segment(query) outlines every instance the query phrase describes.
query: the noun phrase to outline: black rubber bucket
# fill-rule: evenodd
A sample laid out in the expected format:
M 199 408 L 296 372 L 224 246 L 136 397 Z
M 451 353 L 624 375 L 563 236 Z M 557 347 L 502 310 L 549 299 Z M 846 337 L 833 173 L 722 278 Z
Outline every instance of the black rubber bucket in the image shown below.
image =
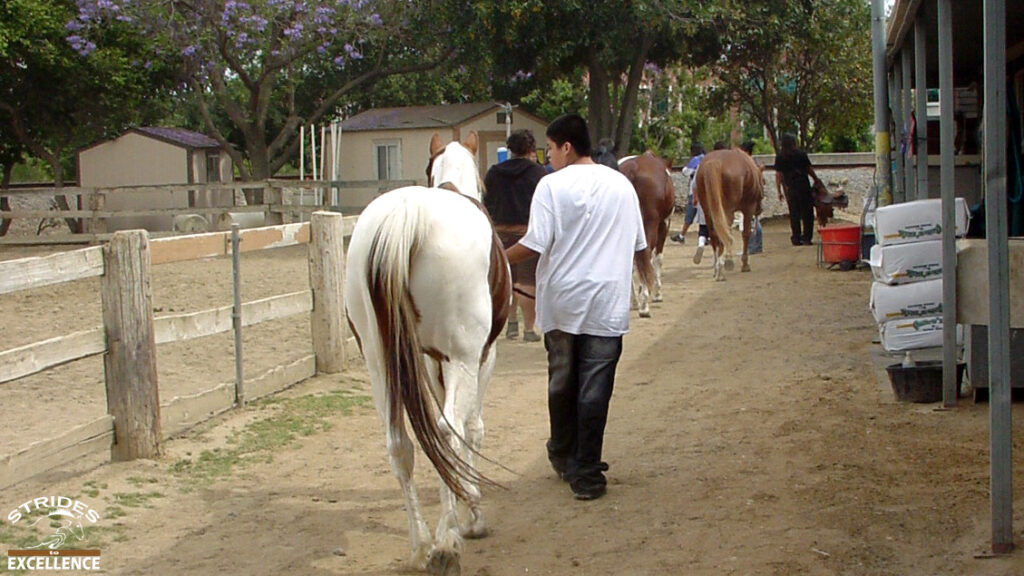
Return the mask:
M 886 369 L 896 398 L 902 402 L 927 403 L 941 402 L 943 397 L 942 368 L 942 361 L 918 361 L 914 367 L 903 367 L 901 363 L 889 365 Z M 958 396 L 965 366 L 965 363 L 957 363 L 956 377 Z

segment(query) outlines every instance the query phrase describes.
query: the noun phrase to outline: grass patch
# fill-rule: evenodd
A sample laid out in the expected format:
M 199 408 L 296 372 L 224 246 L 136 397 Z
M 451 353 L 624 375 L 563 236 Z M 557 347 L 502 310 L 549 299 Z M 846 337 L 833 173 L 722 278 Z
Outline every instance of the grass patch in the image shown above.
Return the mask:
M 151 507 L 149 501 L 155 498 L 160 498 L 164 496 L 161 492 L 152 492 L 114 493 L 114 506 L 131 508 L 146 507 Z
M 330 429 L 329 417 L 339 414 L 349 414 L 353 407 L 365 405 L 370 401 L 369 397 L 348 391 L 334 391 L 329 393 L 290 398 L 274 398 L 262 400 L 246 407 L 247 411 L 261 413 L 258 418 L 230 436 L 227 447 L 203 451 L 195 458 L 188 458 L 177 461 L 170 467 L 173 473 L 194 484 L 207 484 L 218 478 L 228 476 L 236 467 L 255 462 L 271 462 L 275 451 L 292 445 L 299 438 Z

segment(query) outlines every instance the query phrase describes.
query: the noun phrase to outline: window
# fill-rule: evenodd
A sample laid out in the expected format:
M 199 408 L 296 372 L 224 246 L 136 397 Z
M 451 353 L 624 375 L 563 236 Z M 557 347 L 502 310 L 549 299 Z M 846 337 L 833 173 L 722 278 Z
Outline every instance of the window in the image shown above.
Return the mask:
M 207 153 L 205 158 L 206 162 L 206 182 L 210 183 L 221 182 L 220 167 L 220 159 L 218 153 Z
M 376 176 L 378 180 L 396 180 L 401 179 L 400 160 L 400 144 L 398 140 L 386 141 L 375 142 L 376 164 Z

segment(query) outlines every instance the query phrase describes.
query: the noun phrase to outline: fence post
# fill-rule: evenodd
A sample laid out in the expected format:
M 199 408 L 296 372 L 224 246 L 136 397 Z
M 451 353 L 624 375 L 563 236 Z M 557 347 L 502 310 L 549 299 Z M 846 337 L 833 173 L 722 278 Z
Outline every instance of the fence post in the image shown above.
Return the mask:
M 95 213 L 90 216 L 87 222 L 87 232 L 95 234 L 107 233 L 106 218 L 102 216 L 97 216 L 95 212 L 105 211 L 106 201 L 106 191 L 99 189 L 95 189 L 89 196 L 89 202 L 88 209 Z
M 284 223 L 284 205 L 282 187 L 273 185 L 271 182 L 264 182 L 264 187 L 263 200 L 266 206 L 265 219 L 265 225 L 279 225 Z
M 346 359 L 344 346 L 347 338 L 348 327 L 344 312 L 343 297 L 345 258 L 344 243 L 344 226 L 342 213 L 318 211 L 312 214 L 311 219 L 309 258 L 309 271 L 313 300 L 311 319 L 312 340 L 317 373 L 339 373 L 344 367 Z
M 104 360 L 108 413 L 114 417 L 114 441 L 110 458 L 117 461 L 159 456 L 161 433 L 151 281 L 151 256 L 148 235 L 145 231 L 132 230 L 115 233 L 109 244 L 104 247 L 104 274 L 101 278 L 101 294 L 107 351 Z

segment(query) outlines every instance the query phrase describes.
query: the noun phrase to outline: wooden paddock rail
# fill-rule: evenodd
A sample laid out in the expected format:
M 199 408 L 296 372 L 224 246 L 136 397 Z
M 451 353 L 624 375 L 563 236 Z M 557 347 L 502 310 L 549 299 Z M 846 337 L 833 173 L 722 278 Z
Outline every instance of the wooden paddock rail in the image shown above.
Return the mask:
M 0 458 L 0 489 L 76 458 L 110 448 L 112 461 L 158 456 L 162 438 L 179 433 L 213 415 L 231 408 L 235 401 L 235 382 L 225 383 L 193 395 L 160 402 L 155 346 L 167 342 L 184 341 L 232 330 L 231 305 L 196 312 L 153 317 L 151 297 L 151 265 L 230 254 L 230 232 L 222 232 L 150 240 L 144 231 L 116 232 L 109 244 L 49 256 L 0 262 L 0 295 L 100 275 L 104 326 L 0 352 L 0 385 L 73 360 L 104 353 L 108 415 Z M 309 243 L 310 289 L 242 304 L 243 326 L 310 312 L 313 353 L 244 382 L 247 398 L 256 399 L 322 372 L 331 373 L 343 370 L 347 357 L 357 353 L 355 341 L 343 320 L 344 251 L 342 239 L 351 234 L 356 218 L 329 212 L 316 212 L 309 223 L 265 227 L 241 231 L 240 252 Z
M 331 191 L 348 192 L 363 190 L 378 194 L 400 187 L 416 184 L 414 180 L 310 181 L 271 179 L 266 181 L 196 184 L 132 186 L 111 188 L 66 187 L 62 188 L 14 188 L 0 191 L 0 197 L 36 196 L 51 197 L 59 195 L 70 197 L 69 204 L 74 208 L 67 210 L 19 209 L 0 211 L 0 218 L 13 219 L 73 218 L 83 220 L 83 233 L 19 237 L 0 237 L 0 244 L 44 244 L 105 242 L 112 237 L 108 232 L 107 219 L 118 217 L 209 215 L 215 216 L 227 213 L 263 213 L 265 222 L 271 225 L 285 224 L 287 215 L 300 215 L 302 220 L 312 212 L 326 209 Z M 202 207 L 109 209 L 107 205 L 107 197 L 114 193 L 163 194 L 186 193 L 192 198 L 211 192 L 220 192 L 231 190 L 233 198 L 246 197 L 246 205 Z M 285 204 L 286 189 L 308 191 L 312 205 Z M 354 208 L 346 205 L 345 210 Z M 352 203 L 341 201 L 343 205 Z M 159 233 L 166 236 L 172 233 Z

